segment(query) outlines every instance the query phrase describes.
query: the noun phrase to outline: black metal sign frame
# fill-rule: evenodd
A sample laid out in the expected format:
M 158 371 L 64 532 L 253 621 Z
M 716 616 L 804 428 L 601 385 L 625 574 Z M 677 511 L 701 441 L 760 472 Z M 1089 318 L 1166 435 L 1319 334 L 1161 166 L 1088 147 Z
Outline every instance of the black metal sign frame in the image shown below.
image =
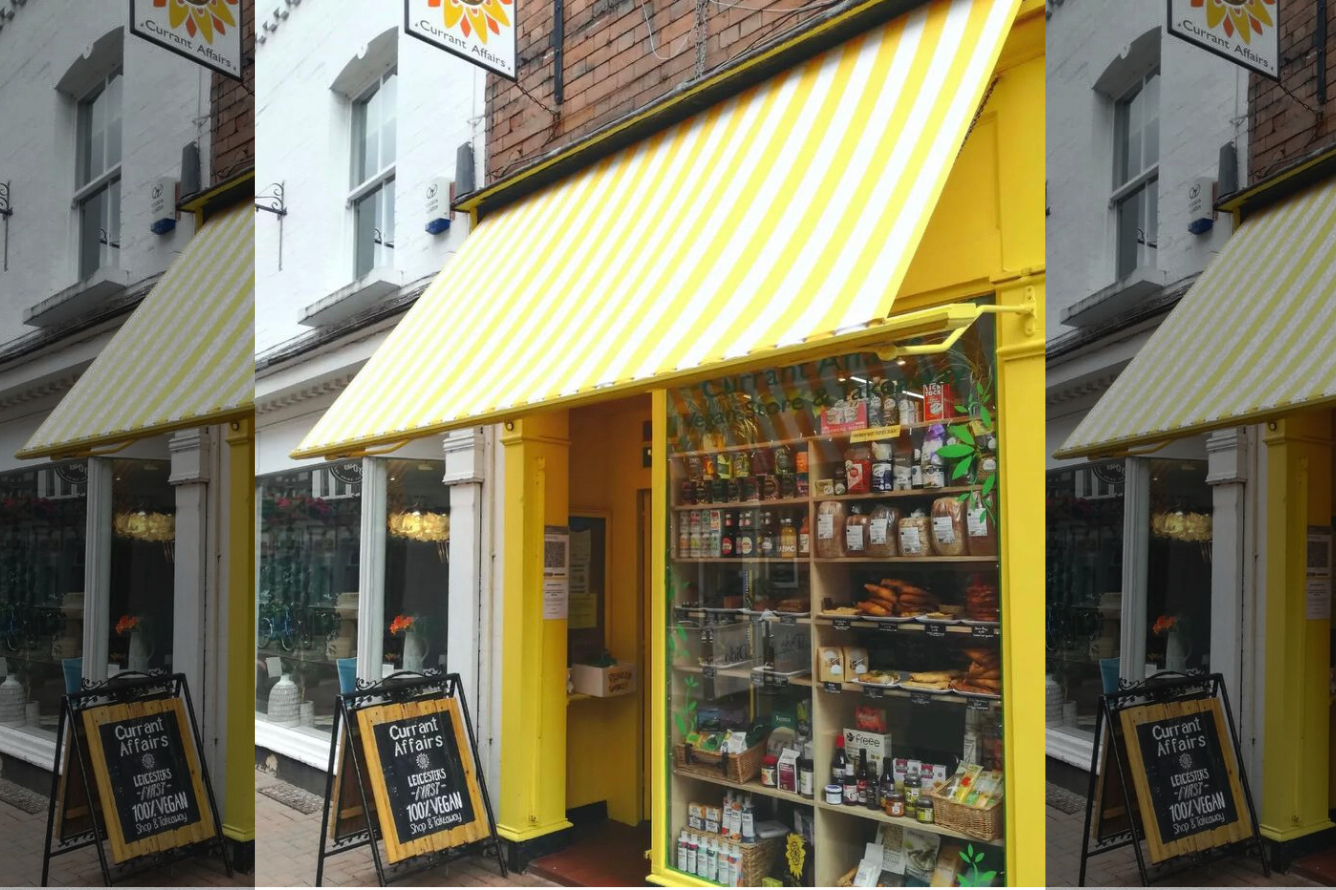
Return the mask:
M 222 829 L 222 822 L 210 779 L 202 741 L 185 675 L 126 671 L 104 682 L 84 680 L 80 691 L 63 696 L 59 718 L 43 860 L 41 886 L 48 886 L 49 870 L 52 858 L 92 846 L 96 848 L 104 884 L 110 886 L 170 863 L 214 852 L 221 856 L 228 878 L 233 877 L 233 869 Z M 119 864 L 110 864 L 106 847 L 107 829 L 93 790 L 95 784 L 88 750 L 80 740 L 81 717 L 84 712 L 101 706 L 181 698 L 188 717 L 203 785 L 213 820 L 214 835 L 203 841 L 137 857 Z M 77 758 L 83 793 L 88 804 L 90 828 L 57 841 L 53 850 L 53 834 L 62 783 L 62 752 L 67 753 L 72 767 Z
M 336 700 L 320 832 L 315 885 L 322 886 L 325 859 L 363 847 L 370 847 L 379 885 L 383 887 L 430 869 L 485 851 L 489 844 L 504 878 L 508 875 L 485 778 L 482 773 L 476 738 L 460 675 L 456 673 L 445 674 L 429 669 L 422 672 L 399 671 L 375 684 L 358 679 L 356 692 L 336 696 Z M 384 705 L 435 700 L 451 697 L 458 702 L 468 736 L 469 746 L 486 813 L 488 835 L 480 841 L 414 857 L 391 865 L 384 864 L 381 848 L 383 841 L 379 819 L 373 815 L 373 796 L 368 778 L 368 767 L 354 730 L 357 711 Z M 329 842 L 331 809 L 340 806 L 340 801 L 334 799 L 335 771 L 340 762 L 352 764 L 357 795 L 366 827 Z
M 1256 853 L 1266 878 L 1271 874 L 1265 851 L 1236 728 L 1222 674 L 1189 674 L 1165 671 L 1139 682 L 1121 680 L 1118 692 L 1101 696 L 1096 721 L 1083 830 L 1078 886 L 1085 886 L 1088 861 L 1093 857 L 1129 846 L 1134 850 L 1142 886 L 1149 886 L 1192 868 L 1240 854 Z M 1240 781 L 1252 827 L 1251 836 L 1241 841 L 1172 858 L 1157 864 L 1148 864 L 1142 842 L 1146 840 L 1125 748 L 1137 740 L 1124 739 L 1119 743 L 1116 730 L 1119 712 L 1144 705 L 1218 698 L 1223 707 Z M 1097 840 L 1092 847 L 1091 836 L 1094 804 L 1103 776 L 1099 775 L 1101 751 L 1106 744 L 1112 749 L 1105 752 L 1104 768 L 1117 770 L 1117 778 L 1127 810 L 1128 828 Z

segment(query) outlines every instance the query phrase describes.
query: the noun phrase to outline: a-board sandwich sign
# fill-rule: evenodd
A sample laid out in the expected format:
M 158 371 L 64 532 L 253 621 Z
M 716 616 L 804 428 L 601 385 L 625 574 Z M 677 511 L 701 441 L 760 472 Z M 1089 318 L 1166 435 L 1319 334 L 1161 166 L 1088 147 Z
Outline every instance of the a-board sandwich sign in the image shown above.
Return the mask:
M 1120 711 L 1132 782 L 1152 862 L 1158 863 L 1188 853 L 1224 846 L 1252 837 L 1253 828 L 1228 725 L 1219 699 L 1212 697 L 1138 706 Z
M 358 710 L 356 714 L 375 811 L 390 864 L 490 838 L 490 827 L 464 723 L 456 698 L 439 698 L 381 705 Z
M 114 861 L 120 863 L 151 853 L 155 853 L 214 839 L 216 830 L 200 766 L 200 757 L 181 698 L 161 698 L 98 706 L 81 711 L 92 775 Z

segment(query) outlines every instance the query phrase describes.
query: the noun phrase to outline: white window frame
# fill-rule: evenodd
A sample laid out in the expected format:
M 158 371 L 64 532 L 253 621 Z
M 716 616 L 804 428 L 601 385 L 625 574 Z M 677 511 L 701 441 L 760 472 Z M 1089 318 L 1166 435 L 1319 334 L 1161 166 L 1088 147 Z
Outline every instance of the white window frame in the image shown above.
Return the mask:
M 123 156 L 123 105 L 114 109 L 115 119 L 121 125 L 115 163 L 106 164 L 108 127 L 103 131 L 102 160 L 98 171 L 81 184 L 83 173 L 90 149 L 91 133 L 86 130 L 84 122 L 84 109 L 106 93 L 112 82 L 119 79 L 123 99 L 124 77 L 122 65 L 116 65 L 79 99 L 76 106 L 75 129 L 76 154 L 75 185 L 71 206 L 75 214 L 76 249 L 75 262 L 78 280 L 84 280 L 104 268 L 118 268 L 121 230 L 120 215 L 121 195 L 117 195 L 115 220 L 104 236 L 99 232 L 100 245 L 98 263 L 94 268 L 84 268 L 85 212 L 91 202 L 103 196 L 110 196 L 113 189 L 118 189 L 121 179 Z M 117 251 L 115 256 L 102 257 L 102 247 Z
M 1122 280 L 1138 268 L 1155 266 L 1158 255 L 1158 213 L 1159 203 L 1158 186 L 1160 153 L 1158 127 L 1155 145 L 1155 162 L 1148 164 L 1142 163 L 1139 170 L 1128 172 L 1126 179 L 1120 174 L 1129 139 L 1119 122 L 1123 111 L 1152 81 L 1160 78 L 1160 66 L 1158 62 L 1140 77 L 1113 102 L 1112 117 L 1113 144 L 1112 187 L 1108 205 L 1112 215 L 1112 259 L 1115 280 Z M 1152 187 L 1156 189 L 1156 214 L 1155 237 L 1153 243 L 1147 236 L 1147 231 L 1138 225 L 1137 261 L 1131 269 L 1120 267 L 1122 249 L 1120 219 L 1124 205 L 1139 195 L 1146 196 Z M 1145 154 L 1144 124 L 1137 136 L 1142 140 L 1142 158 Z M 1160 110 L 1158 105 L 1153 109 L 1156 122 L 1160 122 Z M 1154 252 L 1155 258 L 1143 257 L 1144 252 Z
M 392 80 L 396 81 L 395 95 L 397 100 L 397 64 L 392 64 L 350 102 L 350 189 L 344 206 L 350 211 L 353 237 L 352 265 L 354 281 L 379 266 L 393 266 L 394 236 L 394 189 L 398 148 L 398 120 L 396 111 L 392 125 L 394 132 L 395 158 L 358 180 L 365 140 L 359 120 L 364 120 L 366 106 Z M 375 202 L 374 211 L 382 217 L 388 214 L 391 223 L 388 239 L 384 237 L 383 229 L 376 229 L 371 264 L 363 269 L 358 262 L 362 247 L 359 243 L 358 214 L 367 202 Z M 385 125 L 377 128 L 378 156 L 384 152 Z

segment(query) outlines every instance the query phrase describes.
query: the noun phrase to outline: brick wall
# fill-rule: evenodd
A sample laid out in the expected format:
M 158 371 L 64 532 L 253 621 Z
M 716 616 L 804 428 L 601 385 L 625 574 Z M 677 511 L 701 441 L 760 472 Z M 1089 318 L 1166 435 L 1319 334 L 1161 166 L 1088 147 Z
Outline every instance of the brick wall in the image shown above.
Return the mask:
M 732 4 L 734 0 L 565 0 L 564 101 L 559 107 L 553 102 L 552 0 L 521 0 L 517 67 L 520 87 L 560 113 L 555 117 L 513 84 L 494 75 L 488 80 L 488 178 L 490 182 L 544 153 L 574 141 L 668 93 L 676 87 L 821 13 L 820 7 L 789 14 L 794 7 L 813 4 L 808 0 L 739 0 L 746 8 Z
M 254 104 L 255 34 L 253 2 L 244 2 L 243 7 L 243 83 L 216 73 L 212 75 L 211 96 L 211 140 L 209 184 L 215 184 L 229 176 L 254 166 L 255 149 Z
M 1315 42 L 1318 0 L 1290 0 L 1282 6 L 1280 83 L 1255 75 L 1251 75 L 1249 93 L 1250 122 L 1250 148 L 1249 183 L 1281 170 L 1298 159 L 1336 143 L 1336 0 L 1327 0 L 1326 81 L 1326 104 L 1319 105 L 1317 94 L 1319 55 Z M 1320 117 L 1302 103 L 1322 112 Z

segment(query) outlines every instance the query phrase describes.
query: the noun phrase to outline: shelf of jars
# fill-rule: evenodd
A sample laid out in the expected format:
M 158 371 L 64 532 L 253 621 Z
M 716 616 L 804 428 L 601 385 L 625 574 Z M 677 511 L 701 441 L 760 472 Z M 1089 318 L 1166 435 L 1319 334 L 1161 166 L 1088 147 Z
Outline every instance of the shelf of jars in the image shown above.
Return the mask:
M 999 560 L 995 518 L 996 458 L 988 411 L 838 432 L 814 426 L 808 435 L 670 453 L 670 724 L 674 756 L 669 806 L 673 827 L 700 842 L 732 843 L 733 837 L 691 830 L 690 812 L 756 797 L 784 808 L 810 859 L 801 884 L 837 884 L 873 840 L 884 842 L 888 863 L 963 853 L 966 842 L 988 852 L 988 869 L 1001 869 L 1002 797 Z M 990 816 L 974 834 L 958 829 L 951 793 L 982 778 L 988 793 L 968 805 Z M 743 726 L 767 730 L 727 757 L 697 751 L 736 744 Z M 793 635 L 785 660 L 774 669 L 774 633 Z M 693 760 L 709 760 L 708 770 L 682 766 L 688 749 Z M 932 869 L 913 877 L 928 884 Z

